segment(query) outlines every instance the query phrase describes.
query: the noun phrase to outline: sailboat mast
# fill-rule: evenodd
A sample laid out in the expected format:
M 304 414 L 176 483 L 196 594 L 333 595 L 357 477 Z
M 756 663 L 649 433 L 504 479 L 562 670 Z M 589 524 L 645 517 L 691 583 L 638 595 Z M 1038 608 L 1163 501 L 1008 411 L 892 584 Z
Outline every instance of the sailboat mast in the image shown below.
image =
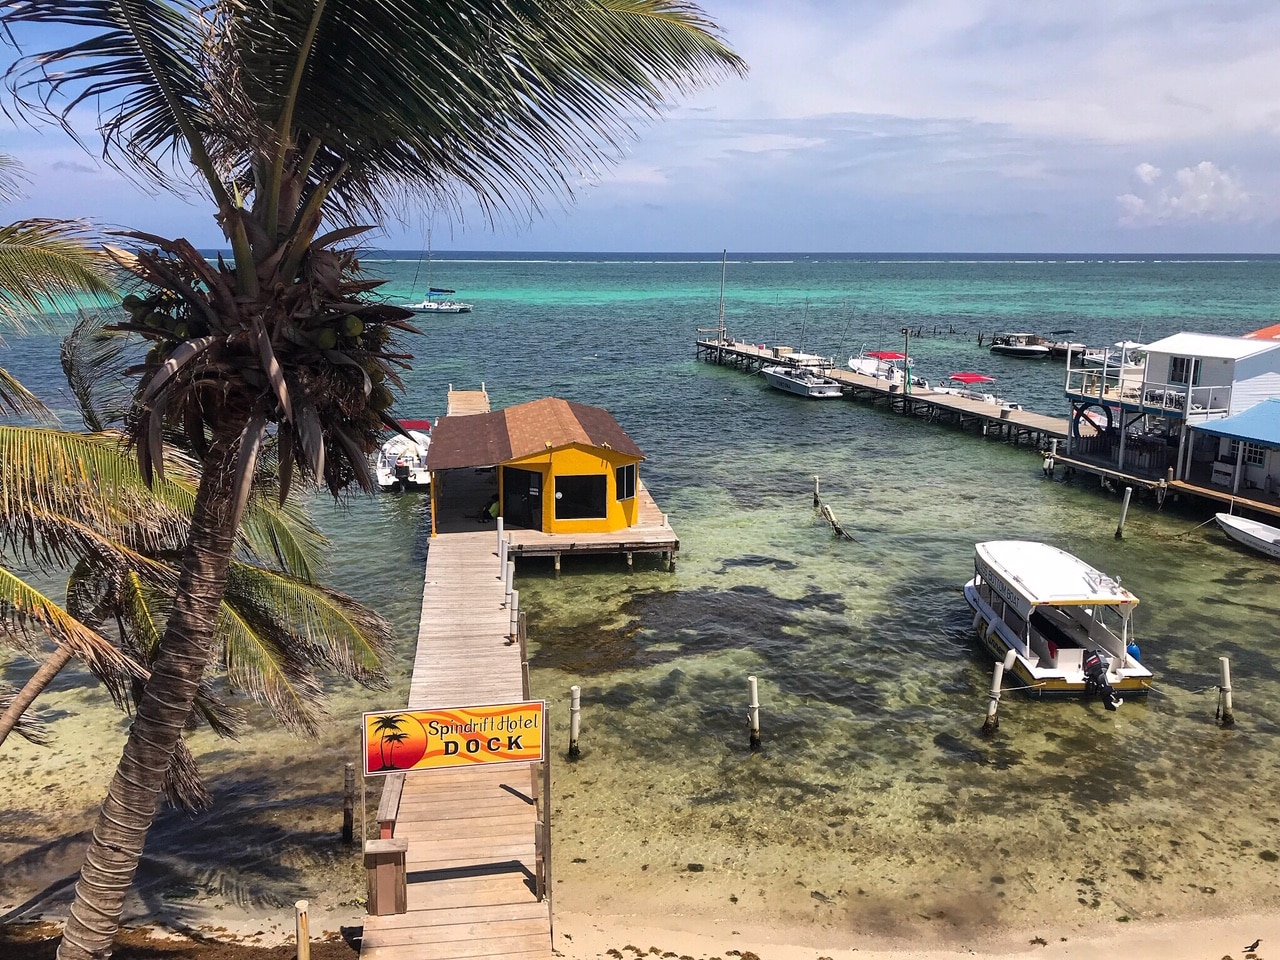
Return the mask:
M 719 342 L 724 343 L 727 339 L 726 335 L 724 301 L 726 268 L 727 264 L 727 248 L 722 251 L 722 272 L 720 293 L 718 327 L 717 328 Z

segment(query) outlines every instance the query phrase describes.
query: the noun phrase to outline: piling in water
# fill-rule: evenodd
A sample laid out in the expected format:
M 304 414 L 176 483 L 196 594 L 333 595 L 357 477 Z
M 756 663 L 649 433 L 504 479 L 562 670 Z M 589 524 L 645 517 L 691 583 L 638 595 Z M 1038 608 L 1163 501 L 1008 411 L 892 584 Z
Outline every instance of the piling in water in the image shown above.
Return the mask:
M 1220 657 L 1221 679 L 1218 714 L 1221 724 L 1225 728 L 1233 727 L 1235 723 L 1233 709 L 1229 657 Z
M 571 698 L 570 717 L 570 734 L 568 752 L 568 759 L 575 760 L 580 756 L 579 740 L 580 722 L 580 685 L 572 685 L 570 689 Z
M 1115 539 L 1123 539 L 1123 533 L 1132 494 L 1132 487 L 1125 487 L 1121 509 L 1119 523 L 1115 533 Z
M 761 740 L 759 720 L 759 706 L 757 678 L 749 675 L 748 679 L 749 689 L 749 721 L 750 735 L 749 744 L 751 751 L 759 750 L 761 746 Z
M 344 844 L 349 846 L 354 843 L 354 811 L 355 789 L 355 771 L 353 763 L 345 763 L 344 768 L 344 786 L 342 838 Z

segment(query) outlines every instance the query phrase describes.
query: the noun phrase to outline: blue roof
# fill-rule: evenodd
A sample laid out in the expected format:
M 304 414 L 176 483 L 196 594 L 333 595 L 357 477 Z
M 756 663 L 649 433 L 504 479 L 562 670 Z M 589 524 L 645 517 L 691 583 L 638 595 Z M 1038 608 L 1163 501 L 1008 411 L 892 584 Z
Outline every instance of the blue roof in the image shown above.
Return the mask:
M 1269 398 L 1235 415 L 1195 426 L 1198 431 L 1264 446 L 1280 448 L 1280 398 Z

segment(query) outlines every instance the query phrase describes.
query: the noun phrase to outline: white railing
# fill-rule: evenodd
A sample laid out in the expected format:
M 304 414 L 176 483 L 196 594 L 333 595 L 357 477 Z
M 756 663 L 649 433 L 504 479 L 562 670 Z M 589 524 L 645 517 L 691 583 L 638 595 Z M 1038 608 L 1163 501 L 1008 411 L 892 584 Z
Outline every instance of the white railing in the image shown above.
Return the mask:
M 1167 414 L 1199 416 L 1228 413 L 1232 386 L 1189 386 L 1185 384 L 1147 381 L 1144 371 L 1127 368 L 1082 367 L 1068 366 L 1064 389 L 1069 396 L 1095 399 L 1102 403 L 1155 409 Z

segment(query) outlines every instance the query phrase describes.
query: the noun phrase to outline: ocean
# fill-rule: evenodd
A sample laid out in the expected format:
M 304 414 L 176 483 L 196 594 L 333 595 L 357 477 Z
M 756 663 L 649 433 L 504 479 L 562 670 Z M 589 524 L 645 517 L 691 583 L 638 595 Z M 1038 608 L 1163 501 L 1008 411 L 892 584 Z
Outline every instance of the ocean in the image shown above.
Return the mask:
M 717 326 L 722 256 L 415 254 L 369 254 L 362 263 L 392 303 L 421 299 L 429 285 L 454 288 L 475 312 L 422 318 L 399 416 L 440 416 L 448 389 L 487 388 L 495 408 L 551 395 L 609 409 L 647 456 L 640 473 L 682 540 L 675 571 L 641 561 L 567 559 L 558 580 L 547 563 L 521 563 L 515 577 L 529 625 L 533 695 L 548 700 L 553 727 L 556 908 L 584 912 L 713 917 L 895 936 L 961 938 L 1054 922 L 1086 928 L 1169 917 L 1219 916 L 1275 908 L 1280 872 L 1280 680 L 1274 650 L 1280 616 L 1280 566 L 1234 547 L 1199 511 L 1174 504 L 1135 507 L 1117 541 L 1118 498 L 1089 483 L 1045 480 L 1036 452 L 850 401 L 811 402 L 770 390 L 760 378 L 695 360 L 696 329 Z M 1280 259 L 728 254 L 725 268 L 724 317 L 731 336 L 845 359 L 862 349 L 902 349 L 906 327 L 916 374 L 933 382 L 962 369 L 996 376 L 996 392 L 1028 409 L 1065 417 L 1062 364 L 995 356 L 977 341 L 1001 330 L 1059 331 L 1094 346 L 1188 331 L 1239 334 L 1276 321 Z M 312 501 L 333 546 L 329 580 L 387 616 L 402 640 L 386 691 L 335 686 L 325 736 L 310 744 L 264 725 L 235 743 L 192 737 L 219 804 L 196 822 L 169 812 L 157 822 L 141 880 L 154 898 L 288 904 L 301 895 L 359 898 L 359 862 L 336 842 L 342 762 L 358 758 L 359 712 L 404 703 L 428 540 L 426 498 L 410 494 Z M 1120 579 L 1141 599 L 1134 628 L 1157 685 L 1149 698 L 1106 713 L 1101 703 L 1004 697 L 997 734 L 980 736 L 992 666 L 978 649 L 960 587 L 971 576 L 974 542 L 1007 537 L 1050 541 Z M 67 824 L 80 828 L 103 792 L 128 724 L 84 677 L 68 674 L 41 700 L 58 743 L 52 751 L 9 742 L 0 755 L 0 862 L 0 912 L 52 902 L 76 864 Z M 56 341 L 10 338 L 4 365 L 38 389 L 58 381 Z M 1215 721 L 1220 656 L 1231 658 L 1237 726 L 1226 730 Z M 565 761 L 570 684 L 582 686 L 582 759 Z M 747 750 L 747 676 L 759 677 L 763 750 Z M 812 506 L 813 478 L 855 541 L 837 539 Z M 20 680 L 30 668 L 15 663 L 1 673 Z

